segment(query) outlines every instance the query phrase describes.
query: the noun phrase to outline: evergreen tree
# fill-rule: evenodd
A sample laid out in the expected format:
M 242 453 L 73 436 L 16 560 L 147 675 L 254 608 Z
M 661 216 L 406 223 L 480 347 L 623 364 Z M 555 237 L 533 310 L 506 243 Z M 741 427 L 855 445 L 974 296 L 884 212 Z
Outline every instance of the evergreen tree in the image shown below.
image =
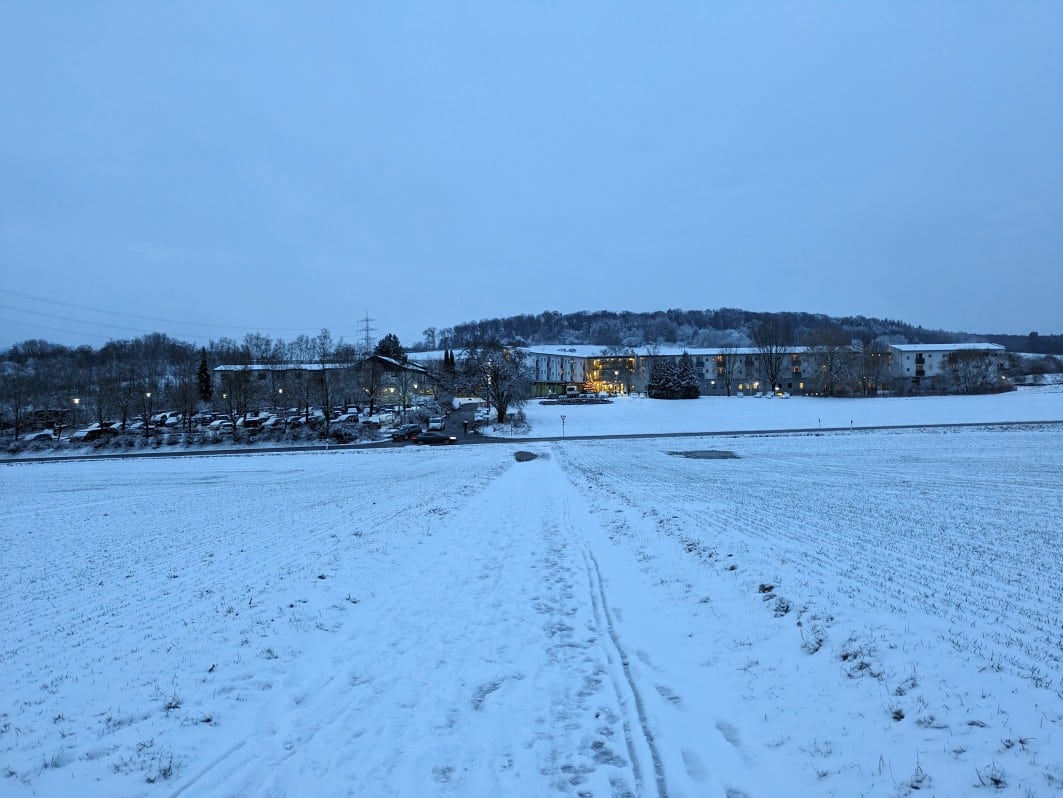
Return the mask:
M 647 394 L 650 398 L 669 399 L 685 399 L 698 398 L 700 394 L 700 385 L 692 358 L 685 351 L 678 363 L 671 361 L 659 361 L 654 363 L 651 370 L 647 387 Z
M 211 403 L 213 394 L 213 382 L 207 359 L 206 349 L 201 347 L 201 358 L 197 374 L 198 391 L 199 399 L 206 403 Z
M 693 358 L 684 350 L 678 365 L 676 375 L 679 398 L 690 399 L 700 397 L 700 384 Z
M 651 398 L 667 399 L 676 398 L 673 392 L 673 379 L 675 368 L 673 363 L 665 361 L 658 361 L 653 363 L 646 389 L 647 395 Z
M 392 333 L 387 333 L 377 344 L 374 350 L 374 354 L 381 356 L 390 358 L 402 362 L 406 361 L 406 354 L 404 349 L 401 345 L 397 336 Z

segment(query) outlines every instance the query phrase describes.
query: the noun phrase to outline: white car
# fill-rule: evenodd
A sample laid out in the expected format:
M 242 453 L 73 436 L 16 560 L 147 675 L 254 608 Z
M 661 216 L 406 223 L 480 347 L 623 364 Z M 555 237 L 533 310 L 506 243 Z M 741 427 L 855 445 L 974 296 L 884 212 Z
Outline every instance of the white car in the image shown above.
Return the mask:
M 441 431 L 445 430 L 445 420 L 443 416 L 429 417 L 427 427 L 428 431 Z

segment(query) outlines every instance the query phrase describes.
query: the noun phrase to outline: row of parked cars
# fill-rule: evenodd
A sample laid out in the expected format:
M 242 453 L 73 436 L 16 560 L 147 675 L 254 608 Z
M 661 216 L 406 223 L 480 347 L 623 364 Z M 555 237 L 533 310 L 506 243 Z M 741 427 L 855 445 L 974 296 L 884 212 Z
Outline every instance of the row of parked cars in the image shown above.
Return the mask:
M 456 436 L 445 435 L 445 417 L 430 417 L 427 430 L 422 429 L 420 424 L 411 423 L 403 424 L 388 431 L 392 440 L 397 442 L 408 441 L 423 445 L 452 444 L 457 442 Z
M 61 439 L 73 442 L 92 443 L 116 438 L 124 433 L 149 437 L 164 432 L 180 432 L 188 428 L 216 439 L 239 430 L 255 435 L 269 430 L 283 432 L 305 426 L 319 430 L 325 423 L 325 413 L 318 409 L 307 411 L 294 408 L 285 412 L 274 413 L 262 412 L 241 416 L 234 422 L 228 415 L 202 411 L 189 417 L 187 426 L 183 414 L 171 411 L 154 414 L 148 419 L 141 417 L 129 421 L 123 426 L 120 421 L 97 422 L 63 436 L 63 428 L 40 430 L 20 436 L 23 442 L 54 442 Z M 457 440 L 445 434 L 446 416 L 421 417 L 426 424 L 409 422 L 395 426 L 400 414 L 388 409 L 369 414 L 355 410 L 335 411 L 329 421 L 331 434 L 346 441 L 386 438 L 423 443 L 453 443 Z

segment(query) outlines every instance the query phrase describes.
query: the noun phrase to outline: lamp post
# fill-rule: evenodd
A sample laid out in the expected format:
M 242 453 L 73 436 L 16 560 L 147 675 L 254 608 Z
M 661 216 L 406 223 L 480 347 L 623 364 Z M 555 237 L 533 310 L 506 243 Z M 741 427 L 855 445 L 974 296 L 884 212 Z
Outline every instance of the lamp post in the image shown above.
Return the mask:
M 73 418 L 74 426 L 78 426 L 78 410 L 80 401 L 80 397 L 73 397 L 72 401 L 73 403 Z
M 565 436 L 565 426 L 566 416 L 567 415 L 563 414 L 559 417 L 561 418 L 562 426 L 562 438 L 566 437 Z

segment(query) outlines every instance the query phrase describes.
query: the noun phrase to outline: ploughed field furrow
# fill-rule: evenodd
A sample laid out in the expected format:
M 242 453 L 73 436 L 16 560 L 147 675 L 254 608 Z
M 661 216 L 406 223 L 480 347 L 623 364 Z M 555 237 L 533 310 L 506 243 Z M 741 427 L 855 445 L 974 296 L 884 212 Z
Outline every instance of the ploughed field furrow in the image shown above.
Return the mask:
M 34 687 L 29 693 L 10 696 L 20 709 L 12 721 L 23 733 L 0 740 L 0 752 L 11 746 L 39 760 L 41 750 L 76 752 L 90 737 L 73 738 L 56 717 L 88 725 L 107 750 L 150 738 L 166 718 L 180 717 L 210 730 L 210 718 L 264 692 L 299 652 L 280 640 L 309 640 L 332 633 L 365 595 L 365 583 L 352 574 L 387 567 L 388 559 L 447 522 L 447 516 L 490 478 L 489 470 L 473 462 L 443 469 L 435 452 L 409 461 L 402 478 L 380 482 L 370 459 L 355 455 L 288 455 L 292 468 L 261 467 L 261 459 L 248 457 L 34 465 L 9 470 L 3 487 L 19 497 L 18 508 L 0 532 L 0 638 L 0 660 L 10 681 Z M 94 497 L 88 508 L 64 497 L 79 494 Z M 127 712 L 130 705 L 151 707 L 150 711 Z M 73 473 L 80 491 L 69 489 Z M 100 507 L 100 495 L 113 497 Z
M 635 525 L 674 538 L 677 547 L 715 553 L 712 569 L 736 568 L 754 581 L 773 582 L 792 603 L 832 614 L 832 605 L 904 617 L 919 612 L 940 622 L 954 647 L 974 650 L 987 659 L 1006 660 L 1017 673 L 1058 662 L 1059 630 L 1055 607 L 1063 606 L 1063 588 L 1057 577 L 1061 536 L 1056 520 L 1063 509 L 1063 491 L 1049 487 L 1061 474 L 1048 473 L 1036 454 L 1043 446 L 1058 446 L 1063 435 L 1055 431 L 969 429 L 947 434 L 907 433 L 706 439 L 706 448 L 734 450 L 740 459 L 691 459 L 669 455 L 670 451 L 700 448 L 696 440 L 660 442 L 658 455 L 629 462 L 615 446 L 587 444 L 565 450 L 566 464 L 587 484 L 592 503 L 605 515 L 626 507 Z

